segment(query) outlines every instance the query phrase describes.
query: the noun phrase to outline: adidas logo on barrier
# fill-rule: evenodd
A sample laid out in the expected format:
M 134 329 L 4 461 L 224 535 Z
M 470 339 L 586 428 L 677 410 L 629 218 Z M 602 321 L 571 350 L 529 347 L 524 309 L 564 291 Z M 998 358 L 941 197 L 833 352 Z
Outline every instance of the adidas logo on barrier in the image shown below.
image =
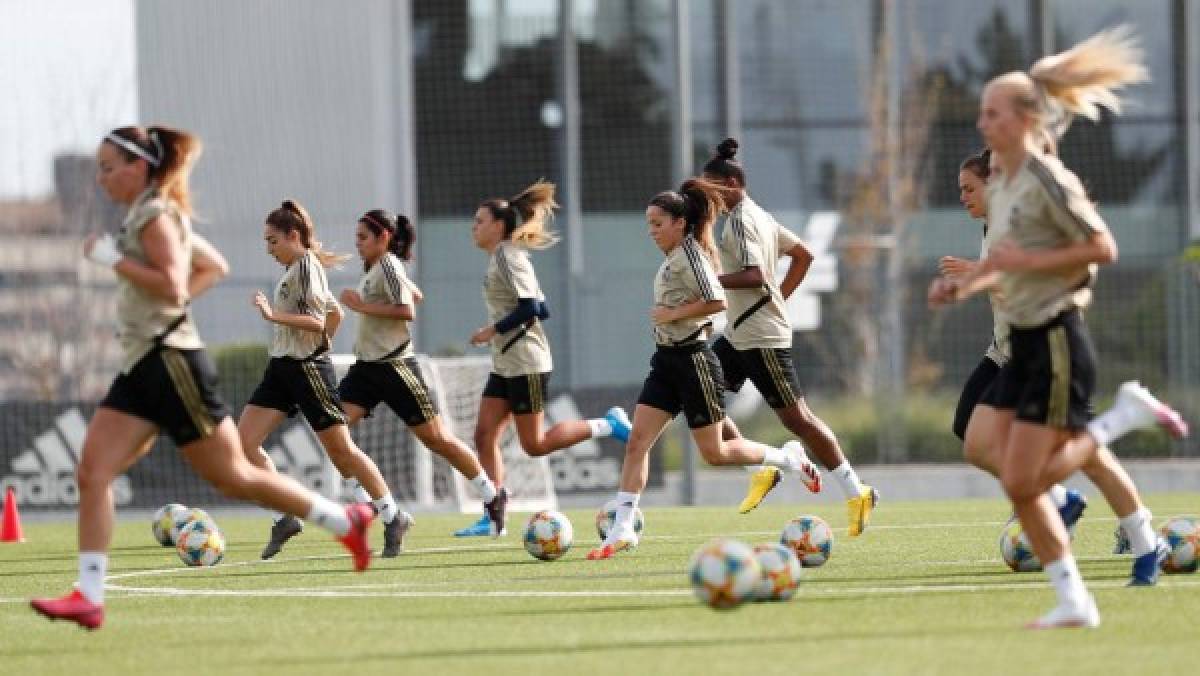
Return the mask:
M 37 436 L 32 443 L 32 448 L 25 450 L 10 461 L 12 473 L 0 478 L 0 495 L 10 487 L 14 488 L 18 504 L 44 506 L 73 506 L 78 504 L 79 496 L 75 475 L 86 432 L 87 422 L 79 410 L 74 407 L 58 415 L 51 427 Z M 115 504 L 122 506 L 130 504 L 133 499 L 132 485 L 128 476 L 121 475 L 111 484 Z
M 306 487 L 332 499 L 336 499 L 341 496 L 342 479 L 323 450 L 319 440 L 305 423 L 293 423 L 280 436 L 280 444 L 265 449 L 278 470 L 289 475 Z

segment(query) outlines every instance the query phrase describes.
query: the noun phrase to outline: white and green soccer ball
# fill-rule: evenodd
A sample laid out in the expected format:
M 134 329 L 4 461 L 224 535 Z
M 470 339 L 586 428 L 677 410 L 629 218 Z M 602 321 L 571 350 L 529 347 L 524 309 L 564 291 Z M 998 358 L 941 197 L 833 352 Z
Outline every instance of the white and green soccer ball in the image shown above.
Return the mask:
M 602 542 L 606 539 L 614 521 L 615 521 L 618 506 L 615 499 L 605 503 L 597 513 L 595 519 L 596 530 L 599 537 Z M 635 507 L 633 511 L 633 523 L 635 534 L 641 536 L 644 526 L 644 516 L 640 508 Z
M 1161 566 L 1163 571 L 1171 574 L 1196 572 L 1200 564 L 1197 553 L 1200 548 L 1200 524 L 1195 517 L 1181 516 L 1169 518 L 1160 529 L 1160 533 L 1167 542 L 1171 549 Z
M 735 540 L 719 538 L 711 541 L 696 551 L 689 562 L 688 576 L 696 597 L 702 602 L 715 609 L 731 609 L 755 598 L 762 583 L 761 567 L 753 551 L 748 545 Z
M 180 533 L 187 525 L 193 521 L 209 521 L 215 523 L 209 514 L 203 510 L 198 508 L 185 508 L 181 511 L 173 512 L 169 534 L 172 542 L 177 543 L 179 539 Z
M 999 544 L 1002 558 L 1011 570 L 1015 572 L 1034 572 L 1042 570 L 1042 564 L 1035 554 L 1031 545 L 1018 520 L 1014 517 L 1009 520 L 1003 529 L 999 540 Z
M 761 578 L 755 601 L 786 601 L 793 597 L 798 587 L 802 573 L 801 564 L 793 549 L 778 543 L 756 545 L 753 550 L 761 570 Z
M 781 534 L 780 543 L 793 551 L 803 567 L 818 567 L 825 564 L 831 556 L 834 539 L 832 530 L 824 520 L 816 516 L 804 515 L 792 519 L 785 526 Z
M 215 523 L 209 519 L 190 521 L 180 532 L 176 544 L 176 551 L 181 560 L 188 566 L 213 566 L 220 562 L 223 558 L 225 550 L 225 540 Z
M 527 523 L 524 531 L 523 540 L 526 551 L 535 558 L 545 561 L 552 561 L 561 557 L 571 548 L 573 541 L 573 526 L 567 517 L 560 512 L 552 510 L 543 510 L 533 514 Z
M 152 522 L 152 532 L 155 540 L 165 547 L 174 546 L 175 542 L 172 533 L 173 527 L 176 522 L 177 517 L 187 511 L 187 507 L 178 503 L 170 503 L 160 508 L 155 512 Z

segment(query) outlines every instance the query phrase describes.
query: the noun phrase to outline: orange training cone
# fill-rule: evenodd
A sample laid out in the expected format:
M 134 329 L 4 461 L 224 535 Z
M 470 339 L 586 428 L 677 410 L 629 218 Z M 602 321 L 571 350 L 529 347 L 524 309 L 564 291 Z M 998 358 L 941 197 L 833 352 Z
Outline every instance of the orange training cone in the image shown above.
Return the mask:
M 10 486 L 6 492 L 3 507 L 3 516 L 0 525 L 0 542 L 25 542 L 20 521 L 14 488 Z

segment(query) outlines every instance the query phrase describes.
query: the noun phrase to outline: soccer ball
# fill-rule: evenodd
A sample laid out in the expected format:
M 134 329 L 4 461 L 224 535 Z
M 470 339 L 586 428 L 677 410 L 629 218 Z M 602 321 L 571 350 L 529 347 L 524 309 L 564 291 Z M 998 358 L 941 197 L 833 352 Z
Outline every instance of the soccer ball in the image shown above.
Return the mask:
M 181 531 L 192 521 L 207 521 L 215 523 L 206 511 L 198 508 L 184 508 L 183 510 L 175 511 L 169 532 L 172 542 L 178 543 Z
M 1200 565 L 1198 558 L 1198 550 L 1200 550 L 1200 526 L 1194 518 L 1190 517 L 1177 516 L 1169 519 L 1160 529 L 1160 533 L 1172 549 L 1162 564 L 1162 570 L 1167 573 L 1191 573 L 1196 571 Z
M 1001 534 L 999 542 L 1002 558 L 1013 572 L 1034 572 L 1042 570 L 1042 565 L 1039 559 L 1035 555 L 1027 537 L 1023 530 L 1019 521 L 1015 518 L 1011 518 L 1005 526 Z
M 761 579 L 755 601 L 788 601 L 796 592 L 802 572 L 802 567 L 798 558 L 792 548 L 776 543 L 756 545 L 753 551 L 761 569 Z
M 616 517 L 617 508 L 616 499 L 607 501 L 596 515 L 595 519 L 596 531 L 601 541 L 605 540 L 612 525 Z M 640 508 L 635 507 L 633 511 L 633 521 L 635 533 L 640 537 L 644 527 L 644 516 Z
M 176 551 L 181 560 L 188 566 L 214 566 L 222 560 L 225 549 L 225 540 L 214 522 L 209 519 L 191 521 L 181 530 L 176 545 Z
M 689 564 L 688 573 L 694 592 L 698 599 L 715 609 L 731 609 L 748 600 L 754 599 L 762 581 L 761 569 L 753 551 L 747 544 L 734 540 L 714 539 L 693 554 Z
M 545 510 L 535 513 L 531 516 L 525 528 L 523 540 L 526 551 L 535 558 L 545 561 L 553 561 L 563 556 L 573 544 L 573 526 L 567 517 L 559 511 Z
M 174 539 L 172 535 L 173 526 L 177 516 L 188 510 L 185 506 L 178 503 L 170 503 L 160 508 L 155 512 L 152 523 L 152 532 L 155 540 L 165 547 L 174 546 Z
M 830 557 L 833 544 L 833 532 L 825 521 L 818 516 L 806 515 L 794 518 L 786 524 L 781 534 L 780 543 L 789 548 L 795 553 L 803 567 L 818 567 L 824 564 Z

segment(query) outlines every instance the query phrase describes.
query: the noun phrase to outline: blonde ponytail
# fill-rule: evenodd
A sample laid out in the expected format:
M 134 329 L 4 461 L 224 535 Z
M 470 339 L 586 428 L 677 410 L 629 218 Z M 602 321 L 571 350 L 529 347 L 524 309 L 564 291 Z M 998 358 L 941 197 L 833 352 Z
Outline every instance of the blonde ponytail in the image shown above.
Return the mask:
M 546 228 L 554 216 L 553 211 L 559 207 L 555 199 L 555 185 L 540 179 L 509 200 L 512 208 L 521 220 L 511 233 L 512 241 L 521 246 L 532 249 L 542 249 L 550 247 L 559 240 L 558 234 Z
M 1052 103 L 1061 107 L 1066 113 L 1082 116 L 1093 121 L 1099 119 L 1101 106 L 1119 115 L 1122 101 L 1116 92 L 1127 85 L 1149 80 L 1149 73 L 1143 63 L 1144 55 L 1129 25 L 1125 24 L 1099 33 L 1063 52 L 1037 60 L 1029 74 L 1035 85 Z

